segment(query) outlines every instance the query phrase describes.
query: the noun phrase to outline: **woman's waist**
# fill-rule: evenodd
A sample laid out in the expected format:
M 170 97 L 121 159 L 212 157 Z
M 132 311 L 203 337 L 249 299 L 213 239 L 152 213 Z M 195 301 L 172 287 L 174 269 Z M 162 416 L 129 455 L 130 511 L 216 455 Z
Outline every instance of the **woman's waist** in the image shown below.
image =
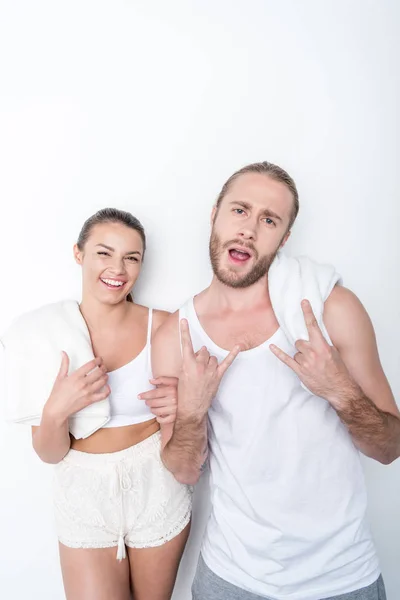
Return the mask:
M 118 427 L 101 428 L 90 436 L 84 439 L 76 439 L 72 437 L 71 446 L 71 450 L 92 454 L 108 454 L 121 452 L 134 446 L 141 443 L 160 430 L 159 422 L 154 418 L 144 422 Z

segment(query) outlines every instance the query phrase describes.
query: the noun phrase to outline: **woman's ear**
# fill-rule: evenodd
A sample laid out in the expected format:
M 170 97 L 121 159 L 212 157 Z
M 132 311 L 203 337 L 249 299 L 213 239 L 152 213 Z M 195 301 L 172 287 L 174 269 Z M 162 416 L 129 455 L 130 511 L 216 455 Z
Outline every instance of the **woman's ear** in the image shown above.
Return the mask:
M 75 244 L 73 248 L 73 252 L 75 260 L 77 264 L 81 265 L 83 260 L 83 253 L 79 248 L 77 244 Z

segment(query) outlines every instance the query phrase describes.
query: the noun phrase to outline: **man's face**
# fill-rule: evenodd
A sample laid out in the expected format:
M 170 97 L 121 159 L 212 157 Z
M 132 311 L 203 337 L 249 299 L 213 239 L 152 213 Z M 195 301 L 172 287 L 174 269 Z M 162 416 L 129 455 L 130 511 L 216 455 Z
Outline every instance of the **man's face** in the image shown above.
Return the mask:
M 233 182 L 218 209 L 214 208 L 212 218 L 212 229 L 210 241 L 210 259 L 215 276 L 226 285 L 236 288 L 244 288 L 252 285 L 266 274 L 277 252 L 286 242 L 290 234 L 288 230 L 293 203 L 293 195 L 284 183 L 278 182 L 263 174 L 255 173 L 247 173 L 240 176 Z

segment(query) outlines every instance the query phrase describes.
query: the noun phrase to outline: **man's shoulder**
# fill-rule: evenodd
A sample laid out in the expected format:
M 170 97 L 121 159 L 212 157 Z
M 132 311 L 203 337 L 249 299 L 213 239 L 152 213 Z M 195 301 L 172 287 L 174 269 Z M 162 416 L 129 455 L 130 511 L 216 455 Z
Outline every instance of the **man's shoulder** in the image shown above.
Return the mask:
M 179 310 L 166 318 L 155 333 L 152 345 L 152 363 L 153 373 L 155 377 L 162 376 L 178 377 L 179 373 L 181 361 L 181 356 L 179 332 Z
M 159 344 L 167 342 L 172 342 L 178 337 L 179 333 L 179 310 L 173 313 L 165 315 L 155 334 L 154 339 L 154 343 Z
M 352 336 L 362 333 L 369 334 L 373 328 L 367 312 L 357 295 L 347 288 L 340 285 L 336 285 L 326 301 L 324 307 L 324 322 L 330 336 L 334 345 L 339 347 L 348 340 Z
M 349 313 L 349 311 L 356 311 L 365 310 L 360 300 L 354 292 L 347 288 L 341 285 L 335 285 L 325 303 L 324 311 L 329 314 L 334 312 L 337 317 L 341 314 L 345 315 Z

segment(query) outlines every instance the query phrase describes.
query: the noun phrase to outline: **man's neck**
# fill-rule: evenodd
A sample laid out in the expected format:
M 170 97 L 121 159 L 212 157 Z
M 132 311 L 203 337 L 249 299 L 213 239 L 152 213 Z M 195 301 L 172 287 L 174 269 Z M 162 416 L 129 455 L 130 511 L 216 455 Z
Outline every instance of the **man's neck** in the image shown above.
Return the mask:
M 267 276 L 262 277 L 257 283 L 245 288 L 234 288 L 226 285 L 221 282 L 214 276 L 210 286 L 200 294 L 199 301 L 206 304 L 212 304 L 214 310 L 222 311 L 237 312 L 250 309 L 248 307 L 271 308 L 271 303 L 269 293 Z

